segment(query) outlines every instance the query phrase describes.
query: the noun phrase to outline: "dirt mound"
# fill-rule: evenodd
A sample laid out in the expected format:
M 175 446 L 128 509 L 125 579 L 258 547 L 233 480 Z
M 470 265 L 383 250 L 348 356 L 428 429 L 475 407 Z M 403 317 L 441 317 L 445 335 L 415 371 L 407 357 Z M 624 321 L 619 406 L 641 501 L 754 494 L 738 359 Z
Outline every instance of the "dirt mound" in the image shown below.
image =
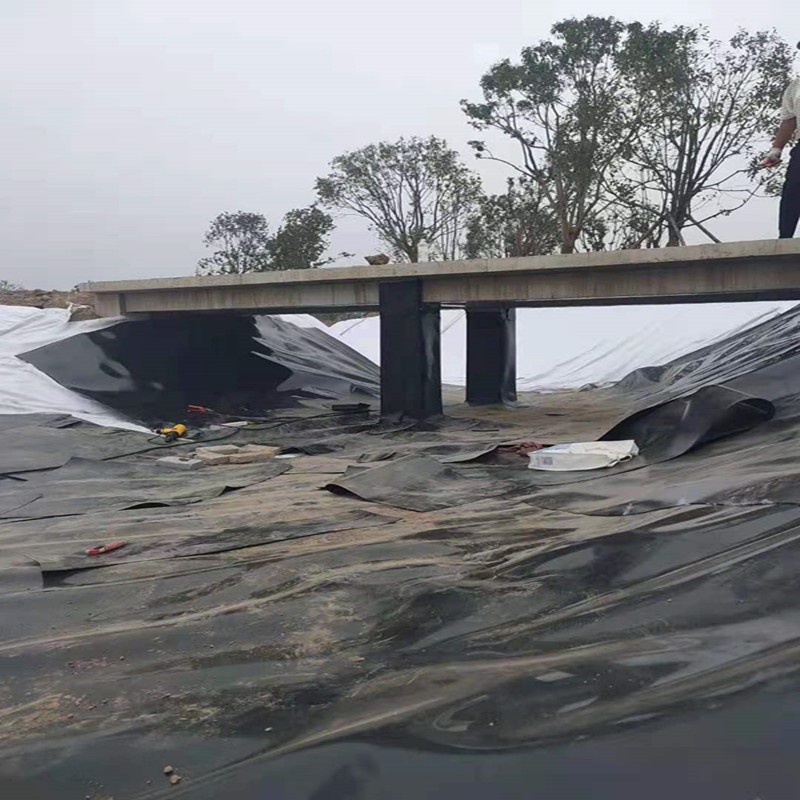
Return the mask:
M 42 308 L 66 308 L 72 305 L 85 307 L 76 310 L 72 318 L 79 320 L 94 319 L 98 317 L 94 309 L 95 298 L 93 294 L 74 291 L 38 290 L 18 289 L 20 290 L 0 291 L 0 305 L 19 306 Z

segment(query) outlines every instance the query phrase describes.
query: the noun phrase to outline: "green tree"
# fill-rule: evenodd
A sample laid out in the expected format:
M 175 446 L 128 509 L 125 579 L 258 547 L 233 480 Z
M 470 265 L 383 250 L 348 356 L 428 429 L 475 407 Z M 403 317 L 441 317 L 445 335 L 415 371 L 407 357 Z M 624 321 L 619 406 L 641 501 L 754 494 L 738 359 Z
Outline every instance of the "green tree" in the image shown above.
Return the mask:
M 609 213 L 616 200 L 608 194 L 608 183 L 623 181 L 622 167 L 631 147 L 632 126 L 639 117 L 641 105 L 622 78 L 628 26 L 614 19 L 589 16 L 582 20 L 568 19 L 553 26 L 551 39 L 523 49 L 518 63 L 506 59 L 493 67 L 481 79 L 483 102 L 462 101 L 462 108 L 475 129 L 500 131 L 516 143 L 521 160 L 517 163 L 494 153 L 483 141 L 471 142 L 478 157 L 503 162 L 537 184 L 559 226 L 561 251 L 568 254 L 576 249 L 588 223 L 596 224 Z
M 316 268 L 332 262 L 333 258 L 322 259 L 328 248 L 330 235 L 334 227 L 333 218 L 315 206 L 311 206 L 307 208 L 290 210 L 284 217 L 283 222 L 268 244 L 268 250 L 273 270 Z
M 631 25 L 624 72 L 629 85 L 653 112 L 643 117 L 633 132 L 633 144 L 628 160 L 641 177 L 640 184 L 656 207 L 660 207 L 669 231 L 668 245 L 684 244 L 682 231 L 694 225 L 716 240 L 704 225 L 717 217 L 729 215 L 747 203 L 769 176 L 750 169 L 775 126 L 775 112 L 790 75 L 793 57 L 792 49 L 773 31 L 750 33 L 741 30 L 726 43 L 711 39 L 706 29 L 680 27 L 664 32 L 656 25 Z M 756 179 L 755 183 L 748 181 L 748 174 Z
M 774 32 L 738 33 L 726 44 L 711 39 L 704 28 L 625 24 L 611 18 L 588 17 L 556 23 L 550 39 L 523 50 L 518 64 L 507 60 L 493 67 L 482 79 L 483 103 L 461 102 L 474 128 L 502 132 L 517 144 L 520 160 L 495 155 L 483 141 L 472 142 L 478 156 L 501 161 L 537 182 L 560 227 L 562 251 L 650 246 L 683 243 L 683 229 L 694 226 L 716 240 L 705 224 L 742 207 L 757 191 L 774 189 L 775 176 L 754 170 L 755 155 L 774 128 L 774 112 L 787 81 L 793 51 Z
M 458 154 L 440 138 L 413 138 L 373 144 L 334 158 L 329 175 L 316 181 L 316 190 L 321 201 L 325 206 L 353 213 L 367 220 L 371 228 L 398 259 L 417 263 L 421 258 L 455 258 L 461 247 L 468 217 L 480 193 L 480 181 L 461 161 Z
M 208 248 L 214 248 L 213 254 L 198 261 L 198 274 L 242 274 L 270 269 L 271 261 L 269 250 L 270 237 L 267 221 L 262 214 L 250 212 L 239 211 L 221 213 L 212 221 L 203 241 Z
M 561 241 L 559 227 L 554 214 L 543 195 L 541 185 L 528 178 L 508 178 L 506 193 L 487 196 L 481 199 L 478 210 L 470 220 L 466 240 L 466 254 L 468 258 L 497 257 L 512 257 L 549 254 L 557 250 Z
M 211 224 L 204 238 L 206 246 L 214 249 L 212 255 L 199 260 L 197 274 L 243 274 L 251 272 L 314 268 L 329 263 L 334 259 L 323 259 L 334 224 L 330 216 L 313 205 L 308 208 L 291 210 L 284 217 L 281 225 L 275 234 L 271 234 L 265 217 L 261 214 L 243 211 L 221 213 Z

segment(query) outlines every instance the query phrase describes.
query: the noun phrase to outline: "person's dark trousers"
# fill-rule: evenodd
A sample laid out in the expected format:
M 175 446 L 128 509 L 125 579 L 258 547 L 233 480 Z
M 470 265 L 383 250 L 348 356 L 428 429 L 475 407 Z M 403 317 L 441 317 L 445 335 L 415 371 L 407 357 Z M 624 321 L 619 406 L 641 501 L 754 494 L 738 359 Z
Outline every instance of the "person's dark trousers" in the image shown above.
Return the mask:
M 800 218 L 800 143 L 792 149 L 781 198 L 779 218 L 779 238 L 793 238 Z

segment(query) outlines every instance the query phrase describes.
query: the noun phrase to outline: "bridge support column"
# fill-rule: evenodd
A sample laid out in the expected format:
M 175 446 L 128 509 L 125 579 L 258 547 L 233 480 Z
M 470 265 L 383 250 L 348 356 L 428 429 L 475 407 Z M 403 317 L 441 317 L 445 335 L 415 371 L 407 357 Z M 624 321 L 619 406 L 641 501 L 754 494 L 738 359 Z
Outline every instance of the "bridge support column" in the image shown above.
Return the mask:
M 516 402 L 516 389 L 516 308 L 488 309 L 468 308 L 466 312 L 467 324 L 467 340 L 466 401 L 472 405 L 491 405 Z
M 393 419 L 407 418 L 423 419 L 442 414 L 440 334 L 440 314 L 438 305 L 425 305 L 422 301 L 422 281 L 418 279 L 379 283 L 381 384 L 381 417 Z

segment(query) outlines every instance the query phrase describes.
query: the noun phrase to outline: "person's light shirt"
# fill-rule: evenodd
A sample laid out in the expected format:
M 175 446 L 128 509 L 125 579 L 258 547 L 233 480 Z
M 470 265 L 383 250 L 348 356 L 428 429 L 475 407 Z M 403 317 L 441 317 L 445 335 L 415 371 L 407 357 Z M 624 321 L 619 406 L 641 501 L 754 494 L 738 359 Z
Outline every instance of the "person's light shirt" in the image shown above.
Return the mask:
M 800 78 L 795 78 L 789 85 L 784 93 L 781 108 L 781 119 L 784 121 L 792 119 L 800 119 Z

